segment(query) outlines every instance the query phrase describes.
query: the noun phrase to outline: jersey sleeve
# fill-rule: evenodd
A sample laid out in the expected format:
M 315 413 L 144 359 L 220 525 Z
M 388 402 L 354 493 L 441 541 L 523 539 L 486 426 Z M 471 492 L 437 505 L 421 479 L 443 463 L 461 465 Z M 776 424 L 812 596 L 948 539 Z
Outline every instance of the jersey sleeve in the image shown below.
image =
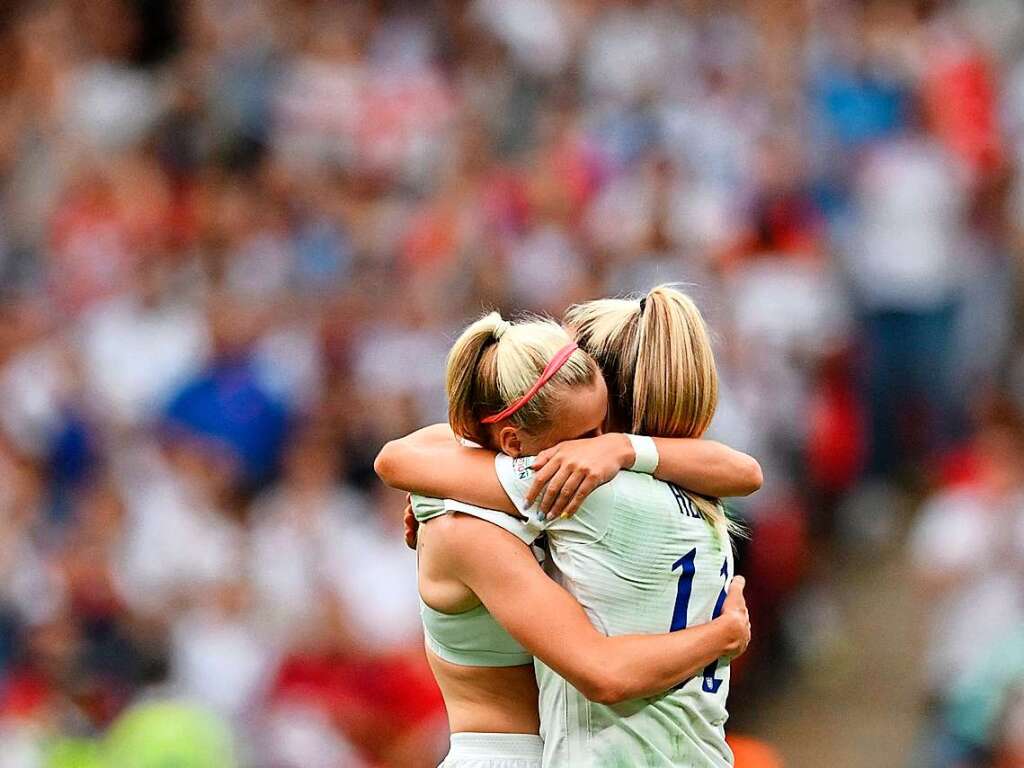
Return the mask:
M 495 460 L 496 473 L 500 483 L 515 507 L 524 517 L 526 526 L 538 536 L 544 532 L 570 540 L 584 542 L 597 540 L 604 534 L 615 502 L 615 481 L 600 486 L 591 493 L 573 517 L 547 520 L 536 501 L 531 507 L 526 505 L 526 496 L 533 482 L 534 474 L 532 466 L 535 457 L 520 457 L 514 458 L 499 453 Z
M 532 509 L 526 506 L 526 496 L 532 484 L 534 474 L 532 468 L 533 457 L 523 457 L 515 458 L 499 453 L 495 459 L 495 469 L 499 481 L 512 503 L 523 516 L 530 519 L 540 516 L 535 504 Z

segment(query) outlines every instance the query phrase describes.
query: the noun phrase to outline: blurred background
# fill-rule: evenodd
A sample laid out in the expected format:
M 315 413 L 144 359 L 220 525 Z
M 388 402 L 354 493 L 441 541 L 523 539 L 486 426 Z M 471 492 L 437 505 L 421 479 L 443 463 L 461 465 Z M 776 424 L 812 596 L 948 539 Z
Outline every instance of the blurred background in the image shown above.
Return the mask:
M 736 668 L 730 705 L 739 767 L 1024 766 L 1024 345 L 1020 278 L 1024 233 L 1024 5 L 1017 0 L 447 0 L 352 2 L 313 0 L 7 0 L 0 5 L 0 768 L 416 768 L 435 765 L 447 746 L 443 707 L 422 657 L 412 554 L 401 543 L 401 496 L 380 486 L 371 463 L 383 441 L 444 416 L 442 361 L 458 329 L 486 307 L 553 313 L 576 301 L 684 281 L 713 325 L 724 388 L 712 435 L 754 455 L 764 465 L 765 489 L 735 505 L 754 533 L 741 552 L 756 640 Z

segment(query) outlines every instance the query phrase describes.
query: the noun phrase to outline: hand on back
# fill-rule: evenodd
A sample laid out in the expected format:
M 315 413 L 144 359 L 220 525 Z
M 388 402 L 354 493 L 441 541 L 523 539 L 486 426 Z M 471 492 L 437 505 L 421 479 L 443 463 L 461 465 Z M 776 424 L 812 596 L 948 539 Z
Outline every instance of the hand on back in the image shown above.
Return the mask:
M 748 611 L 743 593 L 745 585 L 745 577 L 737 575 L 731 581 L 720 619 L 728 622 L 733 633 L 733 640 L 727 650 L 727 654 L 730 659 L 742 655 L 746 650 L 751 638 L 751 628 Z
M 411 495 L 407 494 L 403 517 L 404 539 L 407 546 L 414 551 L 417 547 L 417 542 L 419 522 L 415 518 L 412 507 Z

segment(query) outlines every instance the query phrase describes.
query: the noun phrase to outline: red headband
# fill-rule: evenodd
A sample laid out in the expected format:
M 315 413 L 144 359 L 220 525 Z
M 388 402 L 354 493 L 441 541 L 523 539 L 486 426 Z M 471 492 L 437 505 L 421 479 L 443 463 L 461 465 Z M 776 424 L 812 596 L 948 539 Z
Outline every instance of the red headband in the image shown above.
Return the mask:
M 515 413 L 528 403 L 545 384 L 552 378 L 569 359 L 578 346 L 575 342 L 570 342 L 556 353 L 548 363 L 539 378 L 524 395 L 499 413 L 480 419 L 483 424 L 491 424 L 504 420 Z

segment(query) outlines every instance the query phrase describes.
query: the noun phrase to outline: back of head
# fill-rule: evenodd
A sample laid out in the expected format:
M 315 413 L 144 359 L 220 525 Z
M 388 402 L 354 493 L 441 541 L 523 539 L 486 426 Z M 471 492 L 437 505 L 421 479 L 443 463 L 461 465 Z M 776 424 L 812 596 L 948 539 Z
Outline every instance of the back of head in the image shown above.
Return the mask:
M 454 344 L 448 356 L 446 374 L 449 422 L 456 435 L 481 444 L 487 444 L 487 434 L 481 423 L 481 419 L 498 413 L 523 396 L 538 380 L 553 357 L 573 341 L 561 326 L 550 320 L 538 318 L 514 323 L 507 322 L 496 312 L 490 312 L 467 327 Z M 583 349 L 577 349 L 544 386 L 507 420 L 510 425 L 534 431 L 549 420 L 555 400 L 565 389 L 590 384 L 598 371 L 594 361 Z
M 593 356 L 601 368 L 609 388 L 612 420 L 616 427 L 636 433 L 659 437 L 701 437 L 711 423 L 718 401 L 718 378 L 709 333 L 700 311 L 689 297 L 672 287 L 663 285 L 652 290 L 642 300 L 602 299 L 571 307 L 566 315 L 566 322 L 575 332 L 578 343 Z
M 602 370 L 609 390 L 610 420 L 614 429 L 656 437 L 700 438 L 710 425 L 718 400 L 718 377 L 709 333 L 699 309 L 687 295 L 667 285 L 655 287 L 643 299 L 601 299 L 573 306 L 568 311 L 564 322 L 574 330 L 579 345 L 592 355 Z M 727 528 L 726 517 L 718 500 L 691 494 L 707 520 L 722 532 Z

